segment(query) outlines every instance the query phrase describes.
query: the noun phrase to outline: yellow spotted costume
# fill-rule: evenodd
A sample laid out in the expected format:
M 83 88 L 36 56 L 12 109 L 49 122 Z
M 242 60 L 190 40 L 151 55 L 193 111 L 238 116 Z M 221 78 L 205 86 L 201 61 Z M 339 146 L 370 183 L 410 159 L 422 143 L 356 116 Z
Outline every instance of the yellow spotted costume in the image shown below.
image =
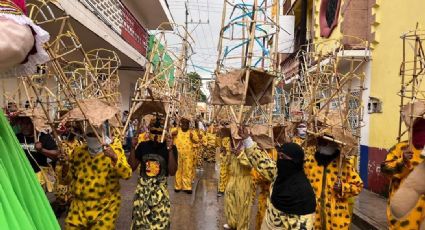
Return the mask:
M 178 167 L 175 178 L 175 190 L 192 190 L 192 181 L 194 169 L 193 170 L 194 164 L 194 156 L 193 143 L 198 141 L 198 137 L 197 137 L 196 133 L 191 130 L 184 132 L 179 128 L 177 130 L 177 135 L 174 140 L 174 144 L 176 145 L 178 152 Z M 190 137 L 191 132 L 193 136 L 193 142 Z
M 419 229 L 420 224 L 425 217 L 425 196 L 421 194 L 421 197 L 417 203 L 415 208 L 405 217 L 397 221 L 391 214 L 390 209 L 390 202 L 391 198 L 395 193 L 399 189 L 400 185 L 415 167 L 423 161 L 420 155 L 422 150 L 418 150 L 413 147 L 412 151 L 413 153 L 412 159 L 403 159 L 403 150 L 408 150 L 408 142 L 401 142 L 390 149 L 386 157 L 386 160 L 382 163 L 381 168 L 382 172 L 389 176 L 391 181 L 387 209 L 387 218 L 389 222 L 389 229 Z
M 209 162 L 215 162 L 216 152 L 216 146 L 217 148 L 216 141 L 217 138 L 213 130 L 209 129 L 208 132 L 206 132 L 204 143 L 205 147 L 205 157 L 208 163 Z
M 304 215 L 292 215 L 286 214 L 280 211 L 274 207 L 270 200 L 270 194 L 267 198 L 266 212 L 261 225 L 261 230 L 267 230 L 290 229 L 301 229 L 312 230 L 314 222 L 314 214 Z M 268 153 L 259 149 L 256 145 L 244 150 L 252 166 L 262 175 L 264 179 L 271 183 L 270 188 L 272 188 L 275 180 L 277 176 L 277 170 L 276 161 L 270 157 Z
M 146 146 L 141 145 L 141 150 L 136 149 L 136 158 L 140 161 L 141 167 L 141 171 L 134 198 L 133 206 L 132 219 L 133 219 L 131 229 L 136 230 L 143 229 L 158 230 L 169 229 L 170 225 L 170 213 L 171 207 L 168 189 L 167 188 L 167 180 L 168 174 L 166 156 L 164 155 L 167 150 L 165 143 L 156 145 L 156 143 L 146 143 Z
M 359 194 L 363 187 L 363 183 L 360 178 L 354 167 L 354 164 L 352 160 L 344 159 L 341 168 L 341 173 L 342 193 L 338 194 L 332 189 L 338 179 L 339 165 L 339 157 L 335 159 L 325 168 L 317 163 L 314 155 L 311 155 L 306 158 L 305 167 L 305 171 L 307 176 L 310 181 L 316 195 L 317 206 L 316 207 L 316 216 L 315 229 L 344 229 L 348 230 L 351 222 L 351 216 L 349 203 L 349 199 Z
M 269 180 L 262 176 L 262 174 L 258 172 L 258 171 L 254 169 L 253 172 L 253 178 L 255 186 L 260 190 L 258 194 L 258 198 L 257 199 L 258 201 L 256 219 L 256 225 L 255 229 L 257 230 L 261 229 L 261 227 L 265 214 L 267 206 L 267 200 L 269 196 L 270 198 L 270 188 L 271 184 L 270 180 Z M 269 157 L 275 161 L 277 160 L 277 153 L 276 149 L 270 149 L 272 150 L 268 150 Z
M 201 136 L 201 138 L 198 143 L 194 143 L 193 145 L 194 153 L 195 153 L 194 158 L 194 163 L 192 179 L 193 180 L 196 174 L 196 168 L 200 169 L 201 168 L 204 166 L 204 146 L 205 138 L 206 138 L 203 131 L 199 129 L 197 129 L 193 131 L 196 136 L 198 137 L 199 133 Z
M 141 144 L 139 143 L 144 142 L 150 140 L 149 136 L 147 132 L 142 132 L 144 133 L 140 133 L 138 137 L 138 144 Z
M 65 229 L 97 229 L 102 230 L 115 229 L 115 224 L 118 216 L 121 201 L 119 180 L 130 178 L 132 171 L 127 161 L 122 148 L 119 142 L 114 142 L 111 146 L 117 157 L 117 161 L 114 165 L 110 158 L 101 153 L 94 156 L 91 156 L 86 145 L 75 148 L 71 156 L 68 176 L 67 180 L 71 180 L 71 190 L 74 198 L 71 203 L 70 209 L 65 221 Z
M 292 141 L 293 142 L 299 145 L 304 148 L 303 149 L 305 154 L 306 159 L 309 156 L 313 156 L 315 154 L 316 150 L 316 145 L 308 144 L 305 145 L 305 139 L 300 138 L 300 137 L 297 136 L 293 138 Z
M 293 137 L 292 142 L 293 142 L 301 146 L 303 146 L 303 145 L 305 141 L 306 140 L 298 136 L 294 136 L 296 137 Z
M 63 171 L 63 166 L 60 161 L 56 166 L 55 169 L 56 174 L 58 178 L 57 183 L 55 189 L 55 196 L 58 201 L 63 204 L 65 204 L 69 202 L 72 196 L 69 185 L 64 179 L 62 175 Z M 75 148 L 81 145 L 81 144 L 82 143 L 77 140 L 72 140 L 74 141 L 62 141 L 62 148 L 65 153 L 70 159 L 72 153 Z
M 229 137 L 225 137 L 223 138 L 219 138 L 217 141 L 219 146 L 223 148 L 224 148 L 225 152 L 221 151 L 220 154 L 220 163 L 219 161 L 220 168 L 219 179 L 218 188 L 218 192 L 224 193 L 225 192 L 228 181 L 228 169 L 230 150 L 230 139 Z
M 253 183 L 251 175 L 251 170 L 252 168 L 244 152 L 241 152 L 239 156 L 233 155 L 235 154 L 230 154 L 230 164 L 228 169 L 229 177 L 225 193 L 224 200 L 224 210 L 227 221 L 227 223 L 232 229 L 245 230 L 249 229 L 249 220 L 251 207 L 251 203 L 253 194 Z

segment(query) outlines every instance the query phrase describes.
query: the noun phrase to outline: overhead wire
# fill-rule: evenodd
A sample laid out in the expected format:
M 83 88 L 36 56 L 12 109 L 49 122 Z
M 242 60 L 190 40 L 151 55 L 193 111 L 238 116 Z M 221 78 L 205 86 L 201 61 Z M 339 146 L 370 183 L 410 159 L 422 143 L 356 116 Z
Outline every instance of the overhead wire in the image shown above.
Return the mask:
M 193 30 L 192 35 L 196 41 L 196 45 L 194 47 L 194 54 L 189 57 L 189 59 L 192 65 L 190 65 L 195 72 L 201 70 L 204 72 L 210 72 L 204 70 L 211 70 L 211 73 L 215 68 L 215 62 L 217 58 L 217 49 L 216 45 L 218 42 L 214 35 L 216 32 L 213 28 L 211 17 L 212 13 L 222 14 L 222 3 L 213 3 L 208 0 L 202 1 L 197 0 L 196 2 L 192 1 L 176 0 L 170 4 L 173 10 L 185 10 L 183 3 L 189 3 L 188 6 L 189 15 L 191 23 L 197 21 L 192 17 L 197 14 L 200 21 L 202 12 L 206 12 L 207 16 L 207 24 L 198 24 Z M 210 43 L 211 47 L 206 43 Z M 205 31 L 206 28 L 209 31 Z M 196 31 L 201 30 L 203 31 Z

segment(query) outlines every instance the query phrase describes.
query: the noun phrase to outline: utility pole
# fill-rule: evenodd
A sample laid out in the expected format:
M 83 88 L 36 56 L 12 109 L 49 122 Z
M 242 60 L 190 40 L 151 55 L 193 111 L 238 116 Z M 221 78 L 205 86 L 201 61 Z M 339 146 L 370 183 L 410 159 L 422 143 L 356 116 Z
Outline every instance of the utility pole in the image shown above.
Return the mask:
M 185 61 L 187 66 L 188 60 L 188 52 L 187 45 L 189 29 L 188 26 L 189 22 L 188 21 L 189 12 L 187 2 L 186 0 L 185 5 L 185 30 L 186 28 L 184 43 L 185 41 Z M 185 73 L 186 75 L 187 73 L 187 67 Z
M 189 34 L 188 27 L 188 20 L 189 12 L 187 2 L 186 0 L 185 5 L 185 31 L 183 45 L 183 49 L 184 49 L 182 53 L 184 54 L 184 57 L 182 61 L 184 62 L 182 66 L 184 66 L 184 70 L 182 70 L 182 73 L 185 77 L 183 79 L 189 80 L 187 77 L 187 72 L 188 54 L 188 32 Z M 185 95 L 186 95 L 186 84 L 187 84 L 185 80 L 183 80 L 182 89 L 182 94 Z
M 188 0 L 185 3 L 185 26 L 188 33 L 189 31 L 189 25 L 192 24 L 196 25 L 193 31 L 192 32 L 196 29 L 198 25 L 206 24 L 210 24 L 209 18 L 206 22 L 201 21 L 201 19 L 200 18 L 198 22 L 194 22 L 193 19 L 189 22 L 188 15 L 189 17 L 189 13 Z M 188 64 L 188 54 L 187 57 L 186 61 Z
M 202 22 L 199 18 L 199 22 L 193 22 L 193 20 L 192 19 L 189 23 L 188 15 L 189 17 L 189 13 L 188 0 L 185 3 L 185 26 L 186 30 L 185 37 L 185 67 L 186 65 L 185 72 L 185 76 L 187 76 L 188 71 L 189 55 L 188 50 L 189 52 L 188 43 L 189 24 L 194 24 L 196 25 L 194 31 L 198 25 L 205 24 L 209 24 L 209 21 L 205 22 Z M 192 88 L 192 84 L 191 79 L 187 78 L 187 80 L 189 85 L 188 89 Z M 186 93 L 184 88 L 183 92 Z

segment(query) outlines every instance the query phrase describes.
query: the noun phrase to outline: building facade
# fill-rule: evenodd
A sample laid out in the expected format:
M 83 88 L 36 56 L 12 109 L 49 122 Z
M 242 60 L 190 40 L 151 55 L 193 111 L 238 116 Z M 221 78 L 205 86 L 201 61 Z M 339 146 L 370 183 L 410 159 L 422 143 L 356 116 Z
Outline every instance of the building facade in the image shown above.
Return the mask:
M 319 43 L 334 40 L 342 40 L 346 52 L 356 58 L 364 58 L 368 61 L 358 70 L 366 74 L 364 86 L 363 99 L 364 113 L 361 131 L 361 140 L 359 164 L 360 173 L 366 188 L 376 193 L 386 195 L 388 188 L 388 182 L 380 170 L 380 164 L 385 158 L 388 150 L 397 143 L 400 108 L 400 98 L 397 94 L 400 90 L 401 81 L 400 70 L 403 54 L 401 35 L 416 28 L 417 23 L 425 25 L 425 16 L 420 12 L 425 6 L 425 2 L 420 0 L 409 1 L 409 5 L 402 2 L 385 2 L 381 0 L 315 0 L 311 1 L 303 0 L 286 0 L 283 5 L 283 14 L 295 16 L 294 47 L 294 52 L 282 54 L 282 61 L 281 65 L 287 80 L 299 74 L 298 61 L 294 54 L 306 44 L 311 43 Z M 367 42 L 367 47 L 359 46 L 359 39 Z M 330 52 L 334 47 L 328 47 Z M 364 52 L 365 48 L 370 52 Z
M 105 49 L 113 51 L 118 56 L 120 61 L 119 69 L 119 89 L 121 100 L 121 110 L 128 110 L 133 92 L 135 83 L 139 77 L 143 76 L 145 66 L 147 59 L 147 52 L 149 40 L 149 30 L 155 30 L 162 24 L 162 29 L 168 30 L 172 30 L 172 17 L 166 0 L 145 0 L 141 1 L 133 0 L 60 0 L 56 1 L 38 0 L 27 0 L 27 4 L 29 9 L 33 6 L 42 6 L 45 2 L 49 9 L 41 9 L 50 14 L 48 17 L 58 17 L 58 15 L 69 15 L 71 24 L 81 44 L 86 52 L 95 49 Z M 18 87 L 16 80 L 11 79 L 7 79 L 2 82 L 5 86 L 1 87 L 3 91 L 9 93 Z M 50 33 L 52 38 L 56 37 L 57 28 L 40 25 Z M 3 96 L 3 104 L 10 100 L 7 96 Z M 19 99 L 14 98 L 15 101 Z

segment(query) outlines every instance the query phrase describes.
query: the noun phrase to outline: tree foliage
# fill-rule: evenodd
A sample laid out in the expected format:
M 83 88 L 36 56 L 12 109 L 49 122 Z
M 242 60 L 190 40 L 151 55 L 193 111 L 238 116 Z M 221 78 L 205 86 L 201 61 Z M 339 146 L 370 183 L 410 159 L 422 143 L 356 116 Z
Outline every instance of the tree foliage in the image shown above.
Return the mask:
M 201 77 L 198 73 L 194 72 L 190 72 L 189 74 L 188 72 L 189 84 L 190 86 L 188 90 L 190 91 L 188 92 L 199 92 L 199 96 L 198 101 L 202 102 L 206 102 L 207 98 L 206 96 L 201 89 L 202 88 L 202 84 Z

